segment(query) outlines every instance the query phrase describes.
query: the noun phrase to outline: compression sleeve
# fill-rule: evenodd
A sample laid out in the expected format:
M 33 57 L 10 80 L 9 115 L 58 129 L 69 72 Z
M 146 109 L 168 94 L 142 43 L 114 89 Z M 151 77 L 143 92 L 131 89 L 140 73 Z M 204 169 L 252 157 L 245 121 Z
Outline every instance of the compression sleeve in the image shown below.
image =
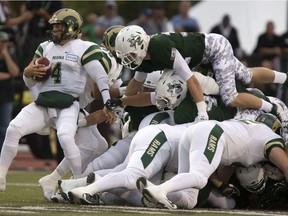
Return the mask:
M 143 82 L 146 78 L 148 74 L 143 72 L 136 71 L 134 77 L 134 79 L 138 82 Z
M 85 70 L 86 70 L 92 79 L 97 85 L 99 90 L 101 93 L 103 100 L 104 105 L 109 98 L 110 100 L 109 87 L 109 81 L 108 76 L 106 72 L 103 67 L 99 61 L 92 61 L 84 65 Z
M 26 77 L 23 72 L 23 80 L 25 84 L 28 88 L 30 88 L 36 85 L 37 83 L 37 81 L 33 80 L 32 76 L 31 78 Z
M 176 50 L 175 55 L 175 59 L 174 61 L 173 68 L 180 77 L 185 81 L 186 81 L 195 74 L 190 70 L 190 69 L 187 63 L 178 50 Z

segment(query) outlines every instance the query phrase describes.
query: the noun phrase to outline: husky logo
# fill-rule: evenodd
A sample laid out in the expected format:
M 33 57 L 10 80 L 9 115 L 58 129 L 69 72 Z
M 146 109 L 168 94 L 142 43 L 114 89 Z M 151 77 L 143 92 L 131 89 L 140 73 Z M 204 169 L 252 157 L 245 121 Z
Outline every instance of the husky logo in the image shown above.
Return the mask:
M 177 84 L 175 80 L 172 82 L 167 84 L 168 86 L 168 90 L 167 90 L 170 94 L 171 92 L 171 95 L 175 94 L 177 95 L 183 91 L 183 90 L 180 84 L 178 82 Z
M 136 43 L 138 46 L 142 45 L 143 41 L 143 39 L 141 39 L 140 35 L 133 35 L 133 33 L 127 41 L 130 42 L 130 47 L 134 47 L 136 50 Z

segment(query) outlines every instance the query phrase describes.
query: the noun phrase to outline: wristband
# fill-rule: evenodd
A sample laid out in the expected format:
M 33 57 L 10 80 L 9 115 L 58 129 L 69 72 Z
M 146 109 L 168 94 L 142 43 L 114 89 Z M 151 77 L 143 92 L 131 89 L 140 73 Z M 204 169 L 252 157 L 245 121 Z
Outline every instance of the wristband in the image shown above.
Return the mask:
M 206 105 L 205 101 L 200 101 L 202 102 L 197 102 L 196 104 L 198 112 L 199 113 L 200 112 L 204 112 L 202 113 L 206 112 L 204 113 L 208 112 L 206 110 Z
M 84 118 L 83 118 L 79 120 L 78 123 L 78 127 L 83 127 L 87 126 L 87 120 Z
M 122 96 L 125 94 L 126 88 L 127 87 L 119 87 L 119 95 Z

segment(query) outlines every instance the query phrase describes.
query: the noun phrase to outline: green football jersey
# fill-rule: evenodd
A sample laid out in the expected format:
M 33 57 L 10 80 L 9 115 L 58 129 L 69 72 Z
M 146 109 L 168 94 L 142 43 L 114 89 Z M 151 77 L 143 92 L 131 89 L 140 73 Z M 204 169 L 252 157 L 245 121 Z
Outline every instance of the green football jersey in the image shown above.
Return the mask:
M 169 69 L 173 69 L 173 66 L 175 58 L 175 53 L 177 49 L 186 61 L 187 61 L 190 68 L 194 67 L 201 63 L 203 56 L 205 48 L 205 35 L 200 33 L 189 33 L 184 32 L 180 33 L 161 33 L 152 35 L 149 43 L 148 49 L 151 59 L 149 60 L 144 60 L 140 66 L 135 70 L 148 73 L 158 70 Z
M 205 101 L 207 105 L 207 112 L 210 120 L 211 119 L 221 121 L 233 118 L 235 115 L 237 111 L 237 109 L 232 107 L 227 107 L 222 101 L 220 97 L 221 96 L 214 96 L 212 97 L 205 97 Z M 186 97 L 174 110 L 174 120 L 176 124 L 180 124 L 184 123 L 193 122 L 197 116 L 198 114 L 196 103 L 193 101 L 189 92 L 187 92 L 187 96 Z

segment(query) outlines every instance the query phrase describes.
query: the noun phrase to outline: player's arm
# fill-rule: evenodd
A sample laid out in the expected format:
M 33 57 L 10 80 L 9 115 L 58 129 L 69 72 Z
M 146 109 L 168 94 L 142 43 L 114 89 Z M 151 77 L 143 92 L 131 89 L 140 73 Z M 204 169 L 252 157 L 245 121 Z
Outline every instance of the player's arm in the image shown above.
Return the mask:
M 102 98 L 103 100 L 104 105 L 109 98 L 110 100 L 109 87 L 109 81 L 108 76 L 105 70 L 99 61 L 95 60 L 92 61 L 84 65 L 84 68 L 88 73 L 92 79 L 96 84 L 98 88 L 101 93 Z
M 133 78 L 133 79 L 129 80 L 131 81 L 129 82 L 125 92 L 125 96 L 127 96 L 136 95 L 139 91 L 143 85 L 147 76 L 147 73 L 140 72 L 136 72 Z
M 93 112 L 90 114 L 81 119 L 78 120 L 78 127 L 90 126 L 92 125 L 99 124 L 107 120 L 107 118 L 104 112 L 102 111 L 104 110 L 98 110 L 94 112 Z
M 188 65 L 185 60 L 179 52 L 177 49 L 175 53 L 175 58 L 173 66 L 173 68 L 179 76 L 187 82 L 187 85 L 192 96 L 197 105 L 198 113 L 197 121 L 202 120 L 208 120 L 208 115 L 206 109 L 206 104 L 204 100 L 204 97 L 202 89 L 196 77 L 193 72 L 192 73 Z
M 212 77 L 206 76 L 198 72 L 194 72 L 194 75 L 197 79 L 202 89 L 204 94 L 209 95 L 219 95 L 219 86 L 216 82 Z
M 37 81 L 35 81 L 35 77 L 41 77 L 45 75 L 46 73 L 46 67 L 42 65 L 35 65 L 34 63 L 35 59 L 33 59 L 28 66 L 24 69 L 23 78 L 24 81 L 27 87 L 33 87 L 36 83 L 37 85 Z

